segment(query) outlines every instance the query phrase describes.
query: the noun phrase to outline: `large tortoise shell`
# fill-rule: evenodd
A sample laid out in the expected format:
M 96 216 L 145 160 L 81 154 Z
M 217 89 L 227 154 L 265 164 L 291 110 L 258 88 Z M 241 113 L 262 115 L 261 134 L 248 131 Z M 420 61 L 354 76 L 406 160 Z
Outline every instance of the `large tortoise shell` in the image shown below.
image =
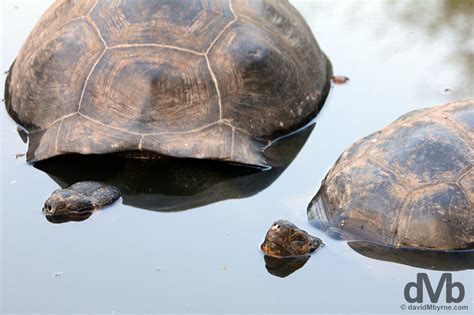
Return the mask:
M 42 17 L 23 46 L 10 72 L 6 85 L 7 112 L 29 133 L 28 161 L 36 161 L 67 153 L 99 154 L 123 151 L 149 151 L 170 156 L 224 160 L 253 165 L 269 164 L 262 152 L 272 142 L 306 125 L 320 110 L 330 88 L 331 66 L 303 19 L 287 1 L 217 0 L 127 0 L 113 1 L 91 0 L 58 0 Z

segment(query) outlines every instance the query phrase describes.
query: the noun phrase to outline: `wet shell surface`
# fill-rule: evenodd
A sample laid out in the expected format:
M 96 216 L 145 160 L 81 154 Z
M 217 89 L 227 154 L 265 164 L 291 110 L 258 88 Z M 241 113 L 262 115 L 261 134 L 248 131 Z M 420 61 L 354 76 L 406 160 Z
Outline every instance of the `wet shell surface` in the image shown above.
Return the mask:
M 390 125 L 355 143 L 344 152 L 325 178 L 319 191 L 308 207 L 308 214 L 310 221 L 333 236 L 345 239 L 367 241 L 399 247 L 424 248 L 444 250 L 474 249 L 474 98 L 436 107 L 413 111 L 404 115 Z
M 321 109 L 329 90 L 332 73 L 331 64 L 319 47 L 308 26 L 300 15 L 287 1 L 213 0 L 134 1 L 58 0 L 40 19 L 13 64 L 6 82 L 6 106 L 11 117 L 29 133 L 28 161 L 33 162 L 68 153 L 99 154 L 127 151 L 145 151 L 176 157 L 222 160 L 252 165 L 268 165 L 263 153 L 268 145 L 308 124 Z

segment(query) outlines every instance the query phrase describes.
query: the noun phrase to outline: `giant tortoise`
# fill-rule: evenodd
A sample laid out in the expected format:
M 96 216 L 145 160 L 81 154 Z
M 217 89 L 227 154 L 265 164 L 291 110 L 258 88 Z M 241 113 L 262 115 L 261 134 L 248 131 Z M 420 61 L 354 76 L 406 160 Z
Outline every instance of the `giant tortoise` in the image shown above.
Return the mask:
M 365 241 L 397 248 L 447 251 L 474 250 L 474 98 L 435 107 L 413 111 L 404 115 L 388 126 L 357 142 L 344 151 L 324 180 L 320 189 L 308 207 L 308 214 L 310 221 L 333 236 L 348 240 Z
M 42 16 L 23 46 L 7 77 L 5 91 L 6 106 L 9 114 L 28 134 L 29 144 L 26 161 L 35 162 L 66 154 L 97 154 L 122 153 L 131 158 L 149 159 L 164 156 L 216 160 L 261 167 L 280 166 L 287 159 L 281 154 L 274 155 L 270 148 L 276 142 L 302 129 L 310 123 L 322 107 L 330 89 L 332 72 L 331 63 L 321 50 L 304 20 L 288 1 L 260 0 L 175 0 L 135 1 L 59 0 Z M 87 182 L 71 186 L 69 190 L 58 190 L 45 204 L 44 211 L 51 214 L 99 207 L 113 202 L 119 196 L 113 187 L 94 182 Z

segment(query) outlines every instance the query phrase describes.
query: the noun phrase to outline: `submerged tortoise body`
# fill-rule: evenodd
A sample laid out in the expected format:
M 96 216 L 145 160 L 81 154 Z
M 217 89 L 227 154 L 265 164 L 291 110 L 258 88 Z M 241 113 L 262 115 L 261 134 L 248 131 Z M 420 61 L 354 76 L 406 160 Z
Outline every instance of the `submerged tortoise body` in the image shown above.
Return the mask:
M 323 104 L 330 88 L 331 66 L 302 17 L 287 1 L 200 0 L 148 1 L 86 1 L 58 0 L 42 17 L 23 46 L 7 77 L 5 98 L 8 112 L 29 134 L 28 161 L 32 162 L 68 153 L 99 154 L 126 151 L 146 151 L 169 156 L 221 160 L 253 165 L 268 165 L 263 152 L 268 145 L 304 126 L 316 116 Z
M 319 191 L 308 207 L 308 216 L 313 223 L 333 235 L 345 239 L 366 241 L 398 247 L 421 248 L 441 250 L 474 250 L 474 98 L 441 106 L 410 112 L 379 131 L 355 143 L 344 152 L 325 178 Z

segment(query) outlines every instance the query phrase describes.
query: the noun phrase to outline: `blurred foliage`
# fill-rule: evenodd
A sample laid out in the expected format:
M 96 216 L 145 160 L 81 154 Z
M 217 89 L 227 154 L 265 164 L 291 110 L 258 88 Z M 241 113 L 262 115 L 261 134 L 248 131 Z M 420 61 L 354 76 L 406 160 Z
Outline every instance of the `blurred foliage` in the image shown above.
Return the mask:
M 429 40 L 435 40 L 440 36 L 451 36 L 455 47 L 453 47 L 453 54 L 449 56 L 450 60 L 457 63 L 462 66 L 465 73 L 472 79 L 472 75 L 474 71 L 474 0 L 392 0 L 387 2 L 390 15 L 394 17 L 401 22 L 419 29 L 427 34 Z

